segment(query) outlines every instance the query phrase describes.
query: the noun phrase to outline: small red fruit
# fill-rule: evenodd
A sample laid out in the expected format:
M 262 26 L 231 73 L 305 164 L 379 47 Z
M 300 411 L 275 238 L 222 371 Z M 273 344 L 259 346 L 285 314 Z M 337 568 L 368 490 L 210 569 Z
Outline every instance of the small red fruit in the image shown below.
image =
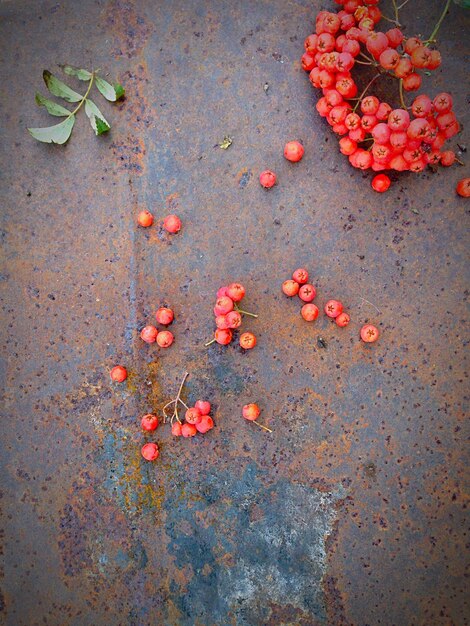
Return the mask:
M 260 175 L 259 179 L 260 183 L 264 188 L 269 189 L 273 187 L 276 183 L 277 182 L 277 178 L 275 173 L 269 170 L 264 170 Z
M 195 425 L 193 424 L 188 423 L 184 423 L 182 426 L 181 430 L 182 432 L 181 433 L 183 437 L 192 437 L 196 435 L 197 433 L 197 429 Z
M 305 284 L 300 287 L 298 294 L 300 299 L 308 303 L 313 301 L 316 296 L 316 290 L 314 286 L 310 284 Z
M 375 326 L 370 324 L 366 324 L 361 328 L 360 335 L 362 340 L 367 343 L 375 342 L 379 337 L 379 331 Z
M 317 306 L 315 304 L 311 303 L 306 303 L 308 304 L 303 305 L 301 309 L 301 314 L 304 320 L 309 322 L 312 321 L 316 320 L 319 314 L 319 310 Z
M 174 234 L 180 231 L 181 227 L 182 227 L 182 223 L 179 217 L 175 215 L 169 215 L 164 219 L 163 226 L 169 233 Z
M 170 308 L 164 307 L 160 307 L 155 314 L 157 322 L 163 325 L 167 325 L 171 324 L 174 319 L 174 312 Z
M 197 424 L 201 419 L 201 413 L 199 409 L 195 407 L 194 407 L 187 409 L 185 413 L 185 419 L 187 423 L 192 424 Z
M 217 295 L 217 299 L 218 298 L 229 295 L 227 293 L 227 286 L 223 286 L 219 288 L 216 295 Z
M 442 152 L 440 156 L 440 164 L 446 167 L 452 166 L 456 159 L 456 157 L 455 152 L 451 150 L 447 150 L 447 151 Z
M 152 214 L 148 211 L 144 210 L 139 213 L 139 214 L 137 218 L 137 221 L 140 226 L 145 227 L 143 228 L 150 227 L 153 223 L 154 219 Z
M 226 315 L 217 315 L 215 319 L 216 327 L 219 329 L 224 329 L 224 330 L 229 328 L 228 320 Z
M 285 144 L 284 151 L 284 155 L 286 159 L 292 162 L 297 162 L 301 160 L 303 156 L 304 152 L 304 147 L 297 141 L 291 141 Z
M 226 296 L 222 296 L 216 300 L 216 304 L 214 308 L 214 315 L 216 316 L 220 315 L 224 315 L 228 313 L 233 310 L 234 306 L 234 302 L 230 297 Z
M 309 277 L 308 272 L 306 269 L 300 268 L 298 269 L 297 269 L 293 272 L 292 279 L 301 285 L 307 283 Z
M 142 340 L 147 343 L 153 343 L 157 340 L 158 330 L 155 326 L 151 325 L 148 325 L 143 328 L 140 334 Z
M 244 332 L 240 337 L 240 338 L 239 342 L 241 347 L 245 349 L 251 349 L 255 347 L 257 342 L 255 335 L 249 332 Z
M 343 312 L 343 306 L 341 302 L 339 301 L 333 300 L 329 300 L 325 305 L 324 309 L 325 313 L 328 317 L 335 318 Z
M 260 410 L 257 404 L 253 403 L 245 405 L 244 405 L 242 410 L 242 414 L 244 418 L 250 421 L 254 421 L 258 418 L 260 414 Z
M 459 181 L 456 187 L 456 190 L 457 194 L 465 198 L 466 198 L 470 197 L 470 178 L 464 178 Z
M 173 343 L 174 339 L 174 338 L 173 334 L 169 331 L 165 330 L 166 331 L 160 331 L 157 336 L 156 340 L 159 347 L 163 348 L 167 348 Z
M 374 177 L 371 184 L 373 189 L 377 192 L 381 193 L 386 191 L 389 189 L 391 182 L 390 178 L 384 174 L 379 174 Z
M 239 283 L 231 283 L 227 288 L 227 296 L 235 302 L 240 302 L 245 295 L 245 290 L 244 286 Z
M 282 285 L 282 290 L 285 295 L 289 297 L 292 297 L 298 294 L 300 286 L 295 280 L 290 279 L 285 281 L 284 281 Z
M 153 461 L 157 459 L 159 455 L 159 450 L 157 444 L 153 443 L 147 443 L 142 446 L 141 451 L 143 458 L 149 461 Z
M 110 376 L 113 381 L 113 382 L 117 382 L 120 383 L 127 379 L 127 370 L 122 366 L 118 365 L 118 366 L 113 367 L 111 371 L 110 372 Z
M 218 344 L 223 345 L 228 345 L 232 340 L 233 334 L 232 336 L 232 331 L 229 329 L 221 329 L 217 328 L 214 334 L 215 340 Z
M 340 327 L 344 327 L 348 325 L 350 321 L 350 317 L 347 313 L 343 312 L 335 318 L 335 320 L 336 324 Z
M 227 314 L 226 314 L 225 318 L 227 325 L 227 327 L 231 329 L 235 329 L 240 327 L 242 322 L 242 318 L 241 314 L 237 311 L 232 311 Z
M 182 434 L 182 425 L 180 422 L 176 421 L 172 424 L 171 431 L 174 436 L 181 436 Z
M 141 422 L 141 426 L 143 430 L 147 431 L 151 431 L 155 430 L 158 426 L 159 422 L 157 416 L 152 414 L 147 414 L 142 417 Z
M 214 423 L 212 418 L 208 415 L 205 415 L 201 417 L 201 421 L 195 425 L 198 432 L 202 433 L 203 434 L 207 432 L 213 428 L 214 427 Z
M 202 416 L 208 415 L 210 413 L 211 409 L 211 404 L 207 401 L 198 400 L 195 404 L 195 408 L 197 408 Z

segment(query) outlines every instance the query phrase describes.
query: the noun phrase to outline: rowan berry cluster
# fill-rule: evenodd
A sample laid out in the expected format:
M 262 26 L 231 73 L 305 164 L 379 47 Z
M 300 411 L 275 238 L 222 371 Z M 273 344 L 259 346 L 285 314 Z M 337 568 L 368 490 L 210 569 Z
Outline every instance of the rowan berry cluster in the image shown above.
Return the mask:
M 339 144 L 341 153 L 347 156 L 352 166 L 360 169 L 377 171 L 388 170 L 420 172 L 429 164 L 451 165 L 456 160 L 453 151 L 442 151 L 445 141 L 459 132 L 460 127 L 452 108 L 452 97 L 447 93 L 440 93 L 433 99 L 424 94 L 417 96 L 410 107 L 406 107 L 403 91 L 415 91 L 422 85 L 419 70 L 433 70 L 441 65 L 441 56 L 439 51 L 430 47 L 433 41 L 422 41 L 415 37 L 405 38 L 400 28 L 396 27 L 385 32 L 377 31 L 376 27 L 382 16 L 377 0 L 334 0 L 343 8 L 337 13 L 321 10 L 316 17 L 316 31 L 306 38 L 301 63 L 304 70 L 308 71 L 311 84 L 323 92 L 316 105 L 317 111 L 331 125 L 334 132 L 341 137 Z M 396 108 L 372 95 L 365 95 L 372 84 L 385 73 L 399 80 L 400 108 Z M 351 73 L 356 64 L 372 66 L 377 72 L 360 95 Z M 391 180 L 383 174 L 374 179 L 373 188 L 377 191 L 387 191 Z
M 157 343 L 160 348 L 167 348 L 174 342 L 174 336 L 169 330 L 160 330 L 153 325 L 146 325 L 141 331 L 140 336 L 143 341 L 147 343 Z M 160 307 L 155 314 L 157 322 L 162 325 L 170 325 L 174 319 L 174 314 L 171 308 L 165 307 Z
M 238 330 L 242 323 L 242 316 L 245 315 L 256 318 L 259 317 L 240 308 L 239 304 L 245 295 L 245 289 L 242 284 L 234 282 L 226 286 L 220 287 L 217 293 L 217 297 L 213 311 L 215 318 L 216 329 L 214 333 L 214 338 L 204 345 L 208 346 L 215 342 L 221 345 L 228 345 L 234 339 L 234 331 Z M 239 343 L 242 348 L 247 349 L 251 349 L 255 347 L 256 343 L 256 338 L 254 334 L 250 332 L 243 332 L 239 338 Z

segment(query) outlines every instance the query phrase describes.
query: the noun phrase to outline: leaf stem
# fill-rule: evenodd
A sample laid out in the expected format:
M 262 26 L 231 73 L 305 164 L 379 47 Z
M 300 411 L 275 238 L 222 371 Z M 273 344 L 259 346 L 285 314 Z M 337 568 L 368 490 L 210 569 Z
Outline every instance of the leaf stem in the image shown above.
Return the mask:
M 446 4 L 442 13 L 433 31 L 429 37 L 428 40 L 433 40 L 438 32 L 441 25 L 446 15 L 451 3 L 451 0 L 447 0 Z M 425 45 L 429 45 L 427 42 Z
M 77 106 L 69 115 L 66 119 L 67 119 L 71 117 L 76 114 L 81 107 L 85 101 L 90 91 L 94 81 L 95 75 L 95 71 L 93 71 L 90 80 L 87 90 L 85 94 L 82 99 Z

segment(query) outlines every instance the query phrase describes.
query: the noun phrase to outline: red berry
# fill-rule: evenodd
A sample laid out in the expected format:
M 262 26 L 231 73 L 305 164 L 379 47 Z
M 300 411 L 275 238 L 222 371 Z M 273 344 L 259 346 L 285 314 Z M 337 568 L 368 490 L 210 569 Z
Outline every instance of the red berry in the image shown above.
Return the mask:
M 382 52 L 379 58 L 380 65 L 384 68 L 388 70 L 392 70 L 396 68 L 399 62 L 401 57 L 395 49 L 391 48 L 388 48 Z
M 163 226 L 169 233 L 175 234 L 180 231 L 181 227 L 182 227 L 182 223 L 179 217 L 175 215 L 169 215 L 164 219 Z
M 427 68 L 431 70 L 433 70 L 437 68 L 441 65 L 442 61 L 441 53 L 437 50 L 431 50 L 430 58 L 428 61 Z
M 174 319 L 174 315 L 173 311 L 169 308 L 165 307 L 160 307 L 155 314 L 157 322 L 163 325 L 167 325 L 171 324 Z
M 318 35 L 317 46 L 317 50 L 322 53 L 326 52 L 330 52 L 334 50 L 335 46 L 335 38 L 329 33 L 322 33 Z
M 223 296 L 216 299 L 216 304 L 214 308 L 214 314 L 215 316 L 227 314 L 228 312 L 232 311 L 234 307 L 234 303 L 232 299 L 228 296 Z
M 308 52 L 306 52 L 302 55 L 301 60 L 301 64 L 302 68 L 306 71 L 311 71 L 315 65 L 315 60 L 314 55 L 313 55 Z
M 452 109 L 453 102 L 450 94 L 444 92 L 439 94 L 435 97 L 433 101 L 434 109 L 439 113 L 443 113 L 448 111 Z
M 397 48 L 402 42 L 404 38 L 404 36 L 401 30 L 397 28 L 394 28 L 389 30 L 385 33 L 387 37 L 390 46 L 394 48 Z
M 254 421 L 258 418 L 260 414 L 260 410 L 257 404 L 253 403 L 249 403 L 251 404 L 244 405 L 242 409 L 242 414 L 244 418 L 250 421 Z
M 307 269 L 299 268 L 293 272 L 292 279 L 301 285 L 307 283 L 309 277 Z
M 355 152 L 357 148 L 357 143 L 354 141 L 349 137 L 342 137 L 339 142 L 340 150 L 341 153 L 347 156 L 349 156 Z
M 374 326 L 370 324 L 366 324 L 361 328 L 360 335 L 362 340 L 367 343 L 375 342 L 379 337 L 379 333 L 378 329 Z
M 380 104 L 376 114 L 377 119 L 381 121 L 385 121 L 389 119 L 388 118 L 392 110 L 392 108 L 388 103 L 382 102 Z
M 214 423 L 212 418 L 208 415 L 205 415 L 201 417 L 201 421 L 195 425 L 198 432 L 202 434 L 204 434 L 210 430 L 214 427 Z
M 173 335 L 170 331 L 165 330 L 159 332 L 156 340 L 159 347 L 163 348 L 167 348 L 172 344 L 174 340 L 174 336 Z
M 182 425 L 180 422 L 176 421 L 172 424 L 171 431 L 173 436 L 181 436 L 182 434 Z
M 389 141 L 391 133 L 389 126 L 384 122 L 382 122 L 377 124 L 372 128 L 371 133 L 374 139 L 376 144 L 387 144 Z
M 292 162 L 297 162 L 301 160 L 303 156 L 304 152 L 304 147 L 297 141 L 291 141 L 285 144 L 284 151 L 284 155 L 286 159 Z
M 343 312 L 335 318 L 335 320 L 336 324 L 340 327 L 344 327 L 348 325 L 350 321 L 350 317 L 347 313 Z
M 154 220 L 153 215 L 147 210 L 145 210 L 140 212 L 137 218 L 137 221 L 139 225 L 145 228 L 151 226 Z
M 416 97 L 412 104 L 411 108 L 412 112 L 415 117 L 423 118 L 428 116 L 431 114 L 433 106 L 431 99 L 426 95 L 423 94 Z
M 157 444 L 153 443 L 147 443 L 142 446 L 141 451 L 143 458 L 149 461 L 153 461 L 157 459 L 159 455 L 159 450 Z
M 215 319 L 216 327 L 219 329 L 228 329 L 229 327 L 228 321 L 227 319 L 227 315 L 217 315 Z
M 147 343 L 153 343 L 157 340 L 158 332 L 157 328 L 152 325 L 148 325 L 143 328 L 140 335 L 142 340 Z
M 228 297 L 232 299 L 235 302 L 240 302 L 245 295 L 245 288 L 239 283 L 231 283 L 227 288 L 227 293 Z
M 307 52 L 316 53 L 317 43 L 318 39 L 318 35 L 314 34 L 310 34 L 305 40 L 304 43 L 304 47 Z
M 361 100 L 360 107 L 362 112 L 367 115 L 374 115 L 377 111 L 379 107 L 380 103 L 379 99 L 374 96 L 367 96 Z
M 203 416 L 207 415 L 210 413 L 211 409 L 211 404 L 207 401 L 198 400 L 195 404 L 195 408 L 199 410 L 202 417 Z
M 411 55 L 411 62 L 413 66 L 419 69 L 423 69 L 427 67 L 431 59 L 431 52 L 428 47 L 422 45 L 417 47 L 412 51 Z
M 197 429 L 195 425 L 193 424 L 188 423 L 184 423 L 181 429 L 181 433 L 183 437 L 194 437 L 197 433 Z
M 412 54 L 413 50 L 421 46 L 421 42 L 418 38 L 412 37 L 406 40 L 404 48 L 406 53 L 410 56 Z
M 445 151 L 440 154 L 440 162 L 443 166 L 447 167 L 453 165 L 456 159 L 456 156 L 454 152 L 450 150 L 446 151 Z
M 390 112 L 387 123 L 391 130 L 395 132 L 398 131 L 402 131 L 407 129 L 410 123 L 410 117 L 408 111 L 401 109 L 395 109 Z
M 378 59 L 383 51 L 389 46 L 389 43 L 387 37 L 383 32 L 377 31 L 372 31 L 368 36 L 366 42 L 366 48 L 374 57 Z
M 343 306 L 341 302 L 339 301 L 333 300 L 329 300 L 325 305 L 324 310 L 327 316 L 333 318 L 335 318 L 343 312 Z
M 315 304 L 311 303 L 306 303 L 308 304 L 303 305 L 301 309 L 301 314 L 304 320 L 310 322 L 316 320 L 319 314 L 319 309 Z
M 241 347 L 245 349 L 251 349 L 255 347 L 257 342 L 256 339 L 255 335 L 249 332 L 244 332 L 240 337 L 239 342 Z
M 412 73 L 403 78 L 403 88 L 407 91 L 415 91 L 419 89 L 421 85 L 422 80 L 420 75 L 416 73 Z
M 401 57 L 395 69 L 395 75 L 399 78 L 404 78 L 412 72 L 413 68 L 411 61 L 408 57 Z
M 372 183 L 372 188 L 376 191 L 380 193 L 387 191 L 389 188 L 391 183 L 390 179 L 387 175 L 383 174 L 379 174 L 373 178 Z
M 464 178 L 459 181 L 456 187 L 456 190 L 457 194 L 465 198 L 466 198 L 470 197 L 470 178 Z
M 276 175 L 275 173 L 269 170 L 264 170 L 260 175 L 259 179 L 260 183 L 263 187 L 267 189 L 271 188 L 275 185 L 277 180 Z
M 282 285 L 282 289 L 283 293 L 287 296 L 292 297 L 298 294 L 300 286 L 299 285 L 295 280 L 290 279 L 285 281 L 284 281 Z
M 110 376 L 113 382 L 117 382 L 120 383 L 127 379 L 127 370 L 122 366 L 118 365 L 118 366 L 113 367 L 111 371 L 110 372 Z
M 225 319 L 229 329 L 235 329 L 240 327 L 242 322 L 242 318 L 241 314 L 237 311 L 232 311 L 227 314 L 226 313 Z
M 185 419 L 187 423 L 192 424 L 197 424 L 201 419 L 201 413 L 199 409 L 195 407 L 194 407 L 187 409 L 185 413 Z
M 221 329 L 217 328 L 214 334 L 215 339 L 218 344 L 223 345 L 228 345 L 232 340 L 232 331 L 229 329 Z
M 156 429 L 158 427 L 159 423 L 158 418 L 156 415 L 151 414 L 147 414 L 142 417 L 141 422 L 141 426 L 143 430 L 148 431 L 152 431 Z
M 216 295 L 217 295 L 217 299 L 218 298 L 229 295 L 227 293 L 227 286 L 224 286 L 219 288 Z
M 300 287 L 298 294 L 301 300 L 308 303 L 313 301 L 313 300 L 316 296 L 316 291 L 314 286 L 310 284 L 305 284 Z

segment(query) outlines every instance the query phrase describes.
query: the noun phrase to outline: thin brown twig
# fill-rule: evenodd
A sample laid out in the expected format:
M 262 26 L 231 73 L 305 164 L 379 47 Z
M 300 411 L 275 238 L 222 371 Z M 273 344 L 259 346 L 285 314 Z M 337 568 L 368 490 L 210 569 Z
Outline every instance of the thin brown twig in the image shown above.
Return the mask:
M 379 309 L 372 303 L 364 298 L 360 296 L 360 299 L 372 306 L 372 307 L 376 309 L 376 311 L 380 314 L 382 313 L 380 309 Z
M 178 402 L 180 402 L 184 407 L 188 408 L 186 404 L 181 399 L 181 394 L 185 381 L 189 374 L 188 372 L 185 372 L 183 379 L 181 383 L 176 397 L 165 405 L 162 410 L 164 417 L 164 424 L 169 420 L 172 425 L 175 419 L 180 423 L 181 423 L 178 413 Z M 166 410 L 169 406 L 174 405 L 174 409 L 172 415 L 168 417 Z

